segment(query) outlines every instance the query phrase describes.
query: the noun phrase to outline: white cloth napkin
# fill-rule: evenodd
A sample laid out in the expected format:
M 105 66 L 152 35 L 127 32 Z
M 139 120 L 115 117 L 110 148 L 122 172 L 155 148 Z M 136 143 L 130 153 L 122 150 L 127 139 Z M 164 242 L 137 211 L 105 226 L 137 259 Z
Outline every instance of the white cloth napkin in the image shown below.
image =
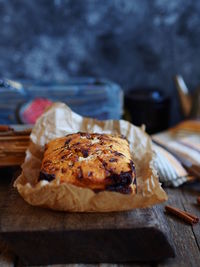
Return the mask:
M 184 168 L 178 158 L 165 149 L 166 148 L 173 152 L 177 155 L 190 162 L 195 165 L 200 166 L 200 121 L 196 120 L 188 120 L 190 121 L 185 121 L 170 129 L 169 130 L 152 136 L 152 140 L 158 144 L 153 143 L 154 150 L 156 155 L 155 164 L 159 174 L 160 180 L 165 186 L 172 186 L 176 187 L 188 181 L 196 179 L 188 173 Z M 161 146 L 157 145 L 160 144 Z

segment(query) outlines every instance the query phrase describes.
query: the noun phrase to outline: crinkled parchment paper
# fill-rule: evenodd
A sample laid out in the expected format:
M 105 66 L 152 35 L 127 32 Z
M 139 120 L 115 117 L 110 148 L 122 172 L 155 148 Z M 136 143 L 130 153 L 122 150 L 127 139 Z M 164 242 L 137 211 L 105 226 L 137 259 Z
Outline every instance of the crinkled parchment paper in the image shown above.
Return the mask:
M 99 121 L 88 118 L 84 118 L 73 112 L 64 103 L 55 103 L 38 119 L 31 133 L 31 143 L 26 153 L 25 161 L 22 166 L 22 173 L 13 184 L 21 195 L 30 205 L 48 207 L 57 210 L 84 212 L 84 211 L 91 212 L 118 211 L 147 207 L 167 200 L 167 196 L 159 183 L 157 173 L 153 165 L 153 156 L 151 140 L 147 134 L 140 128 L 135 126 L 128 122 L 123 120 L 115 121 L 111 120 L 103 121 Z M 93 133 L 112 133 L 123 134 L 129 140 L 132 157 L 136 167 L 137 183 L 137 195 L 127 195 L 115 192 L 105 191 L 96 193 L 90 189 L 78 187 L 67 183 L 58 184 L 54 181 L 50 182 L 43 181 L 37 182 L 44 150 L 44 145 L 54 138 L 65 136 L 66 134 L 79 132 L 78 131 Z

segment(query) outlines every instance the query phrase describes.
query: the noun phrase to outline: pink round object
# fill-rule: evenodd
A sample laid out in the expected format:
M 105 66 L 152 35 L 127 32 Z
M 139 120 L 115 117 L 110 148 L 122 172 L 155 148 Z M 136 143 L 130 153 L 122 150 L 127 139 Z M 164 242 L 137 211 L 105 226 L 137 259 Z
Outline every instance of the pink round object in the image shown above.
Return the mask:
M 41 116 L 48 107 L 52 105 L 53 102 L 51 100 L 43 98 L 37 98 L 26 104 L 26 105 L 21 115 L 22 115 L 23 121 L 28 124 L 35 124 L 36 120 Z

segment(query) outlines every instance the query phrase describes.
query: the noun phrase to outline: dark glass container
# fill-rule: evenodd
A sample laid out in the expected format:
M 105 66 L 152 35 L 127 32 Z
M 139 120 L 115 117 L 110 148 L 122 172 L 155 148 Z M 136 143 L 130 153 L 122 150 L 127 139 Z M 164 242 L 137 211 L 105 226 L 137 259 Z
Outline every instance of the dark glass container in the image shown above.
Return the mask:
M 125 110 L 127 110 L 130 116 L 131 122 L 139 127 L 143 124 L 147 125 L 146 126 L 146 131 L 150 134 L 156 133 L 166 129 L 169 125 L 170 117 L 170 100 L 169 96 L 165 95 L 161 90 L 154 88 L 138 88 L 136 89 L 132 89 L 128 91 L 125 95 Z

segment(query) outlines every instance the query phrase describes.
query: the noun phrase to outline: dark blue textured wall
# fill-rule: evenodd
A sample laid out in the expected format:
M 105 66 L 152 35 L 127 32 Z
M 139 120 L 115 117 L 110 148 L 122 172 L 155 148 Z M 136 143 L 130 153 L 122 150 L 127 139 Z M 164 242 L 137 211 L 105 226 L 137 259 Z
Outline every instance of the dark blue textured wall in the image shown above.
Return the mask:
M 175 90 L 172 79 L 175 73 L 181 73 L 192 90 L 200 82 L 200 1 L 176 0 L 56 0 L 0 0 L 0 76 L 12 78 L 59 79 L 65 80 L 69 76 L 80 76 L 87 75 L 106 77 L 119 83 L 126 89 L 133 86 L 146 86 L 155 85 L 166 90 L 174 98 L 173 105 L 173 111 L 178 113 Z M 178 114 L 174 118 L 179 119 Z

